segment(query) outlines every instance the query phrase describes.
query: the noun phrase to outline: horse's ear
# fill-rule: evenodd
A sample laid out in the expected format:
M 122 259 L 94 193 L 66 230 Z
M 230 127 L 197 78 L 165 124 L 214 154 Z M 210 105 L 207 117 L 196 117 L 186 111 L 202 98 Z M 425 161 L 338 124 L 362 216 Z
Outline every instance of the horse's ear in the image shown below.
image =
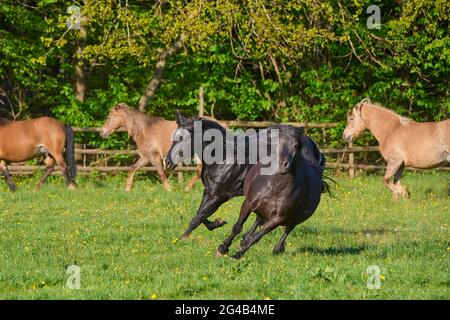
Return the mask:
M 123 103 L 119 103 L 117 104 L 112 108 L 116 111 L 118 111 L 124 109 L 126 106 L 127 105 Z
M 176 122 L 178 126 L 182 126 L 185 122 L 186 118 L 178 111 L 180 110 L 176 110 Z
M 364 98 L 361 102 L 358 103 L 356 107 L 356 110 L 360 115 L 362 106 L 364 103 L 371 103 L 371 101 L 369 97 Z

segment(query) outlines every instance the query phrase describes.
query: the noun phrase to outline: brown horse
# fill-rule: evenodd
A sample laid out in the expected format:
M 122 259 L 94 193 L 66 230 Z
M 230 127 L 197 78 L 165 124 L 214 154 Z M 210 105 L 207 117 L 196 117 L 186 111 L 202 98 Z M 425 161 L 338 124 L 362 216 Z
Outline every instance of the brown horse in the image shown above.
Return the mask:
M 125 190 L 129 192 L 132 188 L 134 176 L 137 170 L 150 162 L 157 172 L 165 190 L 170 191 L 171 188 L 163 168 L 162 161 L 169 150 L 172 143 L 172 133 L 177 127 L 176 122 L 167 120 L 163 118 L 149 115 L 134 109 L 123 103 L 119 103 L 112 108 L 99 134 L 105 138 L 119 129 L 124 128 L 136 143 L 138 149 L 139 157 L 137 161 L 132 167 L 127 180 Z M 196 174 L 190 181 L 184 190 L 189 191 L 200 178 L 201 170 L 201 165 L 198 165 Z
M 12 191 L 16 190 L 16 186 L 12 181 L 7 168 L 7 164 L 11 162 L 20 162 L 29 160 L 39 155 L 44 155 L 46 168 L 45 172 L 43 176 L 36 185 L 35 190 L 38 190 L 43 184 L 49 175 L 54 171 L 56 162 L 63 174 L 68 188 L 76 187 L 76 165 L 74 157 L 74 135 L 71 127 L 63 124 L 52 118 L 48 117 L 42 117 L 31 120 L 19 121 L 0 120 L 0 170 L 5 177 L 9 188 Z M 64 154 L 69 165 L 68 167 L 64 158 Z
M 409 197 L 409 191 L 399 183 L 405 166 L 423 169 L 433 168 L 450 163 L 450 119 L 439 122 L 431 122 L 419 123 L 408 118 L 403 117 L 379 105 L 373 103 L 368 99 L 364 99 L 348 114 L 348 122 L 343 134 L 343 139 L 348 142 L 361 135 L 365 129 L 369 129 L 378 141 L 381 154 L 387 162 L 387 169 L 383 179 L 384 185 L 392 191 L 395 199 L 399 196 Z M 390 182 L 392 176 L 394 181 Z

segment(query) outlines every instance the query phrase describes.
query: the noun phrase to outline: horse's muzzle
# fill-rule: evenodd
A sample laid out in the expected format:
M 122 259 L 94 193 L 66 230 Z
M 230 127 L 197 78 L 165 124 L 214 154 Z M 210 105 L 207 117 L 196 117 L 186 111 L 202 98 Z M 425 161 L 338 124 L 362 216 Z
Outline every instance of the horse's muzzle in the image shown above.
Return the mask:
M 347 142 L 350 142 L 352 139 L 352 135 L 347 135 L 346 136 L 345 131 L 342 135 L 343 140 Z
M 102 127 L 99 133 L 102 138 L 107 138 L 109 135 L 109 133 L 103 128 Z
M 169 157 L 167 157 L 163 160 L 164 168 L 169 171 L 170 171 L 174 170 L 177 165 L 173 163 Z

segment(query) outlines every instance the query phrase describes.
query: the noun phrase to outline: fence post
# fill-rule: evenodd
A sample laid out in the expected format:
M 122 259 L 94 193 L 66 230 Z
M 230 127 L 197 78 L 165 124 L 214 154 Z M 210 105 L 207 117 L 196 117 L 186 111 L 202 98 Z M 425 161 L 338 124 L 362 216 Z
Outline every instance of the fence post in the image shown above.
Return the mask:
M 204 115 L 204 90 L 203 86 L 200 86 L 199 91 L 199 117 L 203 117 Z
M 349 176 L 350 178 L 354 178 L 355 173 L 354 162 L 354 154 L 351 150 L 351 152 L 349 152 Z M 348 148 L 351 149 L 353 148 L 353 144 L 351 140 L 349 143 L 348 141 Z

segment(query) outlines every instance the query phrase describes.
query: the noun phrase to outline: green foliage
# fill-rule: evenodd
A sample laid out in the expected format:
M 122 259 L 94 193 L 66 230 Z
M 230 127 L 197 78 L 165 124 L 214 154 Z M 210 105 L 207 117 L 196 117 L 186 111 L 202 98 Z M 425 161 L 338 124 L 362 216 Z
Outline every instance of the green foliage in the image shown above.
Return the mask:
M 6 113 L 13 109 L 16 116 L 23 117 L 51 114 L 70 124 L 80 126 L 95 126 L 101 124 L 112 105 L 118 102 L 136 105 L 150 80 L 160 55 L 178 41 L 183 40 L 182 48 L 169 56 L 163 74 L 163 81 L 148 105 L 148 112 L 173 119 L 175 109 L 181 109 L 187 114 L 196 114 L 199 87 L 204 86 L 206 112 L 224 119 L 326 122 L 345 122 L 346 111 L 366 96 L 404 115 L 422 121 L 435 121 L 448 118 L 450 113 L 450 40 L 449 35 L 450 5 L 448 1 L 415 0 L 406 2 L 361 1 L 241 1 L 231 0 L 209 1 L 115 1 L 111 0 L 85 1 L 81 11 L 87 31 L 87 39 L 81 42 L 79 30 L 67 28 L 67 8 L 73 2 L 60 0 L 24 2 L 5 0 L 0 5 L 0 86 L 12 105 L 0 105 Z M 76 64 L 81 64 L 86 74 L 87 97 L 84 102 L 77 101 L 73 90 Z M 374 3 L 381 8 L 381 29 L 368 29 L 366 8 Z M 327 133 L 331 144 L 341 144 L 340 128 Z

